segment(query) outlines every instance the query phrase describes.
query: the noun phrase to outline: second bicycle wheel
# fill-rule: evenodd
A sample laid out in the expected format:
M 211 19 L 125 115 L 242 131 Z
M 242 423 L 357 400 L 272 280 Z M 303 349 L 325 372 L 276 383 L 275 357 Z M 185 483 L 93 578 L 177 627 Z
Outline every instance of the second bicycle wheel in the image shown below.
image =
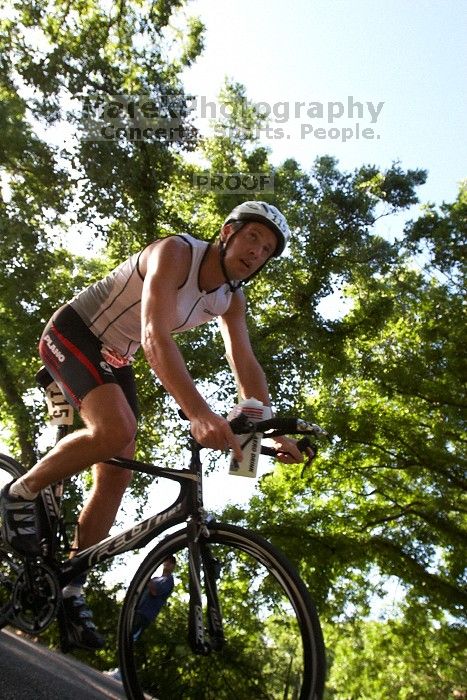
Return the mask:
M 12 594 L 15 583 L 23 565 L 22 558 L 14 553 L 10 547 L 4 546 L 1 531 L 0 532 L 0 629 L 6 625 L 11 617 L 12 599 Z M 26 471 L 20 464 L 10 457 L 5 455 L 0 455 L 0 491 L 10 482 L 22 475 Z
M 146 557 L 130 585 L 121 614 L 119 626 L 120 664 L 127 694 L 131 700 L 155 699 L 162 700 L 318 700 L 322 697 L 325 669 L 324 646 L 318 618 L 313 604 L 305 587 L 288 561 L 260 536 L 237 527 L 215 524 L 210 526 L 209 549 L 219 564 L 217 587 L 225 634 L 225 647 L 206 656 L 193 654 L 188 642 L 188 560 L 187 535 L 185 530 L 169 536 Z M 139 602 L 151 578 L 160 575 L 162 562 L 170 555 L 176 556 L 175 588 L 168 602 L 156 619 L 137 640 L 132 639 Z

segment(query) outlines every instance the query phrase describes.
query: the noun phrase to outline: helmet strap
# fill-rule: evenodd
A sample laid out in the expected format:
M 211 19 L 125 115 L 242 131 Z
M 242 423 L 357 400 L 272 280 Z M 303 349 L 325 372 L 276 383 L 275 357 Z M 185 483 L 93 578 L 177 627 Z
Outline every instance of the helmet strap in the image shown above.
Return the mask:
M 225 258 L 227 250 L 227 244 L 221 240 L 219 245 L 220 259 L 220 264 L 222 272 L 228 285 L 231 292 L 233 293 L 239 289 L 242 285 L 243 281 L 238 282 L 235 284 L 230 280 L 227 271 L 225 263 Z
M 227 247 L 229 243 L 232 238 L 243 226 L 245 222 L 233 222 L 235 227 L 227 242 L 225 242 L 220 238 L 219 248 L 220 254 L 220 264 L 223 274 L 231 292 L 233 293 L 239 289 L 243 285 L 245 281 L 244 280 L 240 281 L 235 284 L 229 278 L 225 263 L 225 258 L 227 251 Z

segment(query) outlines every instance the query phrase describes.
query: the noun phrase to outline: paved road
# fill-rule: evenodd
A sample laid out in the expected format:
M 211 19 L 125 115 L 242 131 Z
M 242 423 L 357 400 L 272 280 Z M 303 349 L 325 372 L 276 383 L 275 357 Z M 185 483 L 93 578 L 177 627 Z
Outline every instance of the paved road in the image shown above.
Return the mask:
M 3 629 L 0 633 L 0 700 L 120 700 L 126 697 L 120 684 L 78 661 L 74 657 L 50 650 Z

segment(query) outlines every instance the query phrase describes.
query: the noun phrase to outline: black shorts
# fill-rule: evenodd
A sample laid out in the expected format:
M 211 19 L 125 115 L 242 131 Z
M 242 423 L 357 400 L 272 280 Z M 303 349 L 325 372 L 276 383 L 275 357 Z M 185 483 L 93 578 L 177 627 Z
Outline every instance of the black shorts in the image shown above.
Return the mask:
M 75 310 L 70 305 L 65 305 L 54 314 L 45 328 L 39 343 L 39 353 L 48 371 L 58 383 L 67 399 L 79 411 L 83 399 L 91 390 L 102 384 L 113 383 L 120 385 L 135 416 L 138 417 L 138 405 L 134 372 L 130 365 L 117 368 L 111 367 L 104 359 L 101 354 L 102 343 L 90 330 Z

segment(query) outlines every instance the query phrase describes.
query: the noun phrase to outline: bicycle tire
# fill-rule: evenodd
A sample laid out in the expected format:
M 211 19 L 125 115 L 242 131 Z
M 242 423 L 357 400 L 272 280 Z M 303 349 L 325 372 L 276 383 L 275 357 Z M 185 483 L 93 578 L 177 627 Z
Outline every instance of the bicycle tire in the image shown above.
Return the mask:
M 214 523 L 209 526 L 209 546 L 212 553 L 221 563 L 222 568 L 217 588 L 224 622 L 226 642 L 222 652 L 213 651 L 209 656 L 194 655 L 188 644 L 188 612 L 187 533 L 185 529 L 168 536 L 143 561 L 130 584 L 121 612 L 118 631 L 120 666 L 127 696 L 131 700 L 146 700 L 151 697 L 160 700 L 239 700 L 321 700 L 324 688 L 325 666 L 324 643 L 317 612 L 305 586 L 289 561 L 268 542 L 255 533 L 238 527 Z M 141 594 L 166 557 L 172 554 L 177 557 L 176 584 L 167 606 L 137 641 L 133 641 L 133 620 Z
M 15 582 L 19 573 L 22 568 L 22 558 L 14 553 L 9 547 L 5 547 L 3 543 L 3 538 L 0 529 L 0 629 L 4 627 L 8 623 L 11 618 L 12 607 L 11 604 L 11 594 Z M 22 465 L 12 458 L 6 455 L 0 454 L 0 492 L 6 484 L 26 473 L 25 469 Z

